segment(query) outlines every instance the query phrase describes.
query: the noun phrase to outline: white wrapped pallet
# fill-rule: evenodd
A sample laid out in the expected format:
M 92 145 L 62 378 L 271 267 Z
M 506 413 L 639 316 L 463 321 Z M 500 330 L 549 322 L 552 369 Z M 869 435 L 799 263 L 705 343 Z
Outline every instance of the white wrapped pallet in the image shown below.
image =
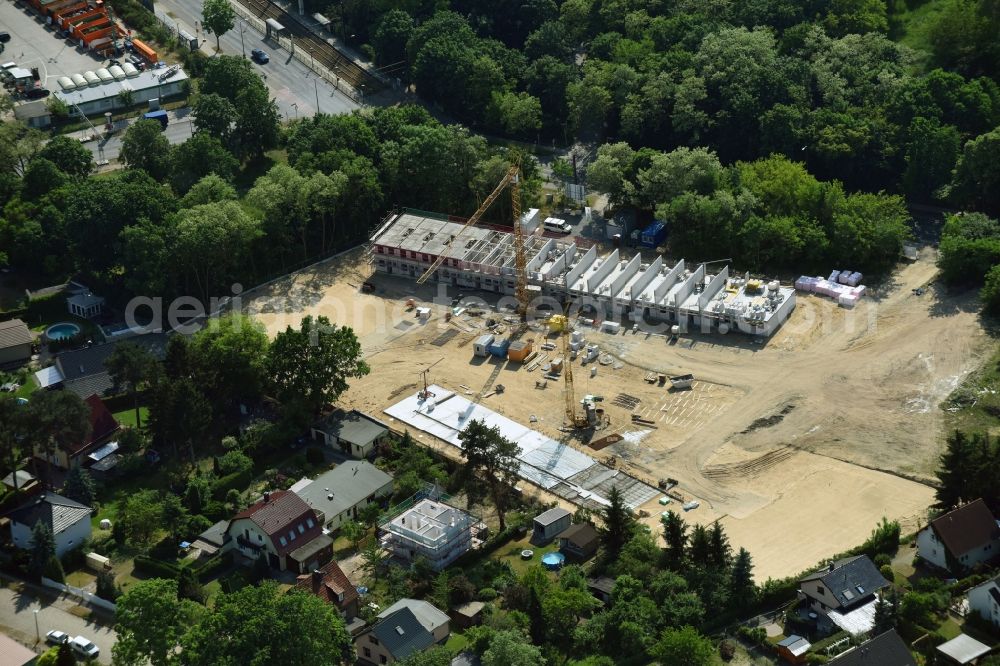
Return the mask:
M 847 308 L 852 308 L 856 305 L 858 297 L 853 294 L 843 294 L 838 297 L 838 302 L 840 306 Z
M 841 272 L 837 270 L 833 270 L 830 275 L 827 279 L 830 282 L 835 282 L 838 280 L 840 273 Z
M 853 289 L 852 292 L 856 297 L 861 298 L 865 294 L 866 290 L 866 285 L 859 285 Z
M 846 284 L 851 274 L 851 271 L 845 270 L 840 272 L 838 276 L 837 282 L 840 284 Z

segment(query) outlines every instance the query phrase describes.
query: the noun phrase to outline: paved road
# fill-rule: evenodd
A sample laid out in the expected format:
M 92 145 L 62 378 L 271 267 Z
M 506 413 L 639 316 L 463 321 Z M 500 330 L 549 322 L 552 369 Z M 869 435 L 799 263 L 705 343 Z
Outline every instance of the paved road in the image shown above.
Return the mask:
M 100 649 L 99 663 L 111 664 L 111 650 L 116 638 L 112 630 L 76 616 L 55 605 L 49 605 L 26 593 L 19 593 L 5 587 L 0 589 L 0 627 L 16 639 L 30 644 L 36 636 L 34 611 L 38 610 L 38 631 L 43 640 L 46 632 L 54 628 L 72 635 L 83 635 L 97 645 Z M 41 651 L 45 646 L 40 643 L 37 647 Z
M 309 68 L 272 42 L 265 42 L 262 34 L 238 17 L 235 28 L 222 36 L 220 42 L 222 53 L 228 55 L 250 55 L 252 49 L 259 48 L 270 54 L 270 63 L 262 65 L 252 62 L 253 68 L 263 76 L 283 116 L 289 118 L 313 115 L 318 108 L 322 113 L 333 114 L 347 113 L 359 107 L 356 103 L 345 96 L 321 78 L 314 75 Z M 164 13 L 177 21 L 177 27 L 197 35 L 204 51 L 212 53 L 215 46 L 215 36 L 195 29 L 200 24 L 202 12 L 202 0 L 157 0 L 157 13 Z
M 125 132 L 128 126 L 141 119 L 141 115 L 130 119 L 109 137 L 104 137 L 103 126 L 95 125 L 101 138 L 97 140 L 87 140 L 83 143 L 92 153 L 96 162 L 100 164 L 106 161 L 113 161 L 117 159 L 120 153 Z M 190 108 L 187 107 L 168 112 L 169 122 L 167 127 L 163 132 L 170 144 L 179 144 L 187 140 L 193 133 L 193 118 Z M 83 139 L 92 135 L 90 130 L 71 133 L 74 138 Z

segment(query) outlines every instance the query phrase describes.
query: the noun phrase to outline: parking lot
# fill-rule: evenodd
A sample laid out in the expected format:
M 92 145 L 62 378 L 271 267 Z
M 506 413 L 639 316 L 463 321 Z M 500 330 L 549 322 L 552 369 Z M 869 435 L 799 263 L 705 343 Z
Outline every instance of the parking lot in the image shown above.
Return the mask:
M 56 77 L 93 70 L 107 61 L 92 55 L 69 41 L 58 38 L 53 30 L 35 10 L 26 3 L 3 0 L 0 4 L 0 24 L 12 36 L 0 58 L 2 62 L 13 62 L 26 69 L 37 68 L 43 85 L 51 90 L 57 89 Z

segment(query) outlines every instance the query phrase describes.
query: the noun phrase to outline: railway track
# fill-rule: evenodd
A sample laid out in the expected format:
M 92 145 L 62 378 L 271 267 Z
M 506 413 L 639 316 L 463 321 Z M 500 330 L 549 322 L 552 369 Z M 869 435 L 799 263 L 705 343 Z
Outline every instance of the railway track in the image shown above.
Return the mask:
M 284 26 L 296 49 L 304 53 L 310 53 L 317 62 L 354 88 L 362 90 L 363 94 L 372 94 L 385 88 L 381 81 L 337 49 L 311 32 L 308 28 L 282 9 L 268 0 L 237 0 L 245 9 L 263 20 L 272 19 Z

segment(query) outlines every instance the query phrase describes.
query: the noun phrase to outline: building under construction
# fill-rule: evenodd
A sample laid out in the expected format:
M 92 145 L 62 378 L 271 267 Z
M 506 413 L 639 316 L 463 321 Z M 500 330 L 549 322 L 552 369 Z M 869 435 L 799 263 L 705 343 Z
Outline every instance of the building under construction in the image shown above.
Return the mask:
M 682 331 L 693 330 L 725 332 L 732 330 L 768 337 L 787 319 L 795 306 L 795 290 L 773 281 L 765 281 L 743 276 L 730 276 L 728 265 L 711 275 L 704 263 L 688 268 L 683 260 L 668 267 L 660 256 L 648 263 L 639 254 L 625 260 L 617 249 L 602 257 L 594 246 L 585 249 L 577 245 L 577 238 L 545 236 L 541 231 L 539 210 L 531 209 L 522 215 L 527 284 L 535 293 L 593 308 L 599 316 L 614 319 L 622 318 L 677 324 Z M 371 238 L 370 255 L 373 266 L 379 272 L 419 279 L 443 254 L 444 258 L 432 277 L 451 286 L 507 294 L 515 293 L 516 277 L 514 233 L 502 228 L 482 225 L 468 227 L 463 219 L 408 209 L 389 216 Z

